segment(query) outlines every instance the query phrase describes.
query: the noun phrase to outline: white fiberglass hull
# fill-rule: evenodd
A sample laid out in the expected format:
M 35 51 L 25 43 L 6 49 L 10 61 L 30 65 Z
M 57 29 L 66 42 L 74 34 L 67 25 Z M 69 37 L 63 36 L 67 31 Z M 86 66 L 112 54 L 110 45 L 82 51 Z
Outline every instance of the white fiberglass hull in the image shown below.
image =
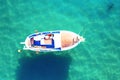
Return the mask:
M 24 48 L 22 49 L 27 50 L 38 51 L 43 52 L 47 52 L 58 51 L 62 51 L 69 50 L 77 46 L 79 43 L 84 41 L 84 38 L 81 36 L 73 32 L 64 30 L 61 30 L 57 31 L 48 31 L 35 33 L 28 36 L 27 37 L 24 43 L 22 44 L 25 44 Z M 55 35 L 51 38 L 53 39 L 46 40 L 45 37 L 50 37 L 48 36 L 52 34 L 53 35 Z

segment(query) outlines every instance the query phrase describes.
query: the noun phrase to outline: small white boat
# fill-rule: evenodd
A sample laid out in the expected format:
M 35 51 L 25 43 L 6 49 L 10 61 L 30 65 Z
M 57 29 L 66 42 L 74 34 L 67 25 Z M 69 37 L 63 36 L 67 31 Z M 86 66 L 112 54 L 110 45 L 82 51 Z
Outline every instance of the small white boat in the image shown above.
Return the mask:
M 85 40 L 83 37 L 78 34 L 75 33 L 70 31 L 62 30 L 58 30 L 60 31 L 50 31 L 40 32 L 34 33 L 28 36 L 27 37 L 25 41 L 26 42 L 22 42 L 19 44 L 24 44 L 24 48 L 22 49 L 26 50 L 30 50 L 38 52 L 45 52 L 58 51 L 62 51 L 71 49 L 77 46 L 80 42 L 84 42 Z

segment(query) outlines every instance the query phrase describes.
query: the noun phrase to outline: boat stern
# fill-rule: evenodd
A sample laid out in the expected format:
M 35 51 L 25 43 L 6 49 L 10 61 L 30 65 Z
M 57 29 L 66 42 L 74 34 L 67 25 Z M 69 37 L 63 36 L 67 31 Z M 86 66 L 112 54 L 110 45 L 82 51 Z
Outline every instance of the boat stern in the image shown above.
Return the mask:
M 30 48 L 31 46 L 31 42 L 29 37 L 27 37 L 25 41 L 25 46 L 26 48 Z

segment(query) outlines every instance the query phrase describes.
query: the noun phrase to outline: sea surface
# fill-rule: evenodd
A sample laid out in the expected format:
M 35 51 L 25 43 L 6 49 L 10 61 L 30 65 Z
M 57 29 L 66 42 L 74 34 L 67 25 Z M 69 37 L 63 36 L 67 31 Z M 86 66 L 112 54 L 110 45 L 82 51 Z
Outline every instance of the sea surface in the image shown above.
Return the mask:
M 0 0 L 0 80 L 120 80 L 120 0 Z M 80 44 L 73 49 L 67 51 L 59 52 L 51 52 L 45 53 L 35 54 L 35 52 L 29 51 L 23 51 L 20 53 L 16 52 L 24 47 L 18 43 L 25 40 L 28 35 L 34 33 L 35 30 L 41 31 L 60 30 L 67 30 L 72 31 L 76 33 L 80 33 L 80 35 L 85 37 L 86 41 Z

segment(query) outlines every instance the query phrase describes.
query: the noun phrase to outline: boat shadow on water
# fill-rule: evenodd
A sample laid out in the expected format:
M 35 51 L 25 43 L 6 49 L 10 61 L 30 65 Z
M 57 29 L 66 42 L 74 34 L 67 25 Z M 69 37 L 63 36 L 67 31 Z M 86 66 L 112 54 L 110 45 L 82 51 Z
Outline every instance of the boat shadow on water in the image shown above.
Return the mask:
M 50 54 L 44 54 L 34 57 L 31 58 L 27 57 L 21 58 L 19 61 L 20 66 L 18 67 L 17 72 L 17 79 L 15 80 L 67 80 L 68 76 L 69 66 L 71 62 L 72 59 L 71 58 L 69 55 L 63 55 L 65 56 L 60 55 L 56 55 L 52 53 L 48 53 Z

